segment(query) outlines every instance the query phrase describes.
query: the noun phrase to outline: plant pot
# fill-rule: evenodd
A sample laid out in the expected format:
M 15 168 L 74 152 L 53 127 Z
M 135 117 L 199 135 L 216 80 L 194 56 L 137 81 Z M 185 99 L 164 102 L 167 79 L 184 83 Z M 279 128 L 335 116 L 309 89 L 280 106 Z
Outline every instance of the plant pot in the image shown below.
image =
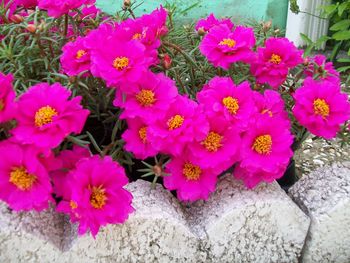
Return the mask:
M 296 173 L 295 163 L 295 159 L 291 159 L 285 172 L 283 176 L 279 179 L 277 181 L 281 187 L 283 189 L 287 192 L 290 187 L 294 185 L 298 180 L 299 179 Z

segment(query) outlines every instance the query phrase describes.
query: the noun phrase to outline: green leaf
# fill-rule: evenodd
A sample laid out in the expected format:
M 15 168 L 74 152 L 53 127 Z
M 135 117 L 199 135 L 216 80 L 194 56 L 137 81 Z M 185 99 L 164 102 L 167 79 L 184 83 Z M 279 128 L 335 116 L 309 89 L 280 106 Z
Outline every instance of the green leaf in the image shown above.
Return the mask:
M 350 20 L 348 19 L 344 20 L 342 20 L 334 24 L 330 29 L 332 31 L 346 30 L 350 25 Z
M 345 67 L 341 67 L 337 68 L 337 71 L 342 72 L 346 72 L 344 71 L 350 70 L 350 66 L 343 66 Z
M 348 31 L 342 31 L 336 32 L 336 33 L 332 35 L 332 38 L 336 40 L 346 40 L 350 39 L 350 30 L 346 30 Z
M 322 44 L 332 38 L 330 37 L 329 37 L 325 35 L 325 36 L 320 37 L 316 42 L 315 45 L 316 47 L 320 48 Z
M 350 58 L 341 58 L 337 60 L 338 62 L 345 63 L 350 63 Z
M 330 5 L 322 6 L 321 9 L 322 7 L 324 11 L 326 16 L 329 16 L 337 9 L 337 5 L 335 4 Z
M 345 2 L 341 4 L 340 4 L 338 8 L 338 13 L 339 17 L 341 17 L 343 13 L 347 8 L 349 4 L 349 2 Z
M 312 45 L 313 43 L 313 41 L 306 35 L 302 33 L 300 33 L 300 35 L 303 41 L 306 42 L 307 45 Z

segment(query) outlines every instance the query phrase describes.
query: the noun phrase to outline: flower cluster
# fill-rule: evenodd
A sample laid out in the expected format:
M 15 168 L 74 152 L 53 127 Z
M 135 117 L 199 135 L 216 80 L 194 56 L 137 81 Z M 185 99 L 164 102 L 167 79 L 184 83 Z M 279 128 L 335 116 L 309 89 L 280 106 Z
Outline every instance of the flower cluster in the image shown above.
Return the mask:
M 65 45 L 58 47 L 60 53 L 51 61 L 53 69 L 49 77 L 36 83 L 17 96 L 13 86 L 13 76 L 0 73 L 0 135 L 5 139 L 0 142 L 0 198 L 16 211 L 34 209 L 39 211 L 56 202 L 57 211 L 68 214 L 72 222 L 79 222 L 79 234 L 90 231 L 94 237 L 102 226 L 124 222 L 133 211 L 131 194 L 124 188 L 129 181 L 121 164 L 153 158 L 162 160 L 153 171 L 168 190 L 175 191 L 179 200 L 186 201 L 206 200 L 215 189 L 218 177 L 228 171 L 250 189 L 262 182 L 269 183 L 282 177 L 293 156 L 293 145 L 302 142 L 306 131 L 327 139 L 334 138 L 350 116 L 350 106 L 347 95 L 341 92 L 339 74 L 324 56 L 307 57 L 286 38 L 274 36 L 261 39 L 255 35 L 253 28 L 234 24 L 228 19 L 218 19 L 212 14 L 199 21 L 191 33 L 201 42 L 186 54 L 186 49 L 172 42 L 167 23 L 168 12 L 162 6 L 149 14 L 120 21 L 113 17 L 101 18 L 93 0 L 78 0 L 60 1 L 44 0 L 30 1 L 18 0 L 5 2 L 7 14 L 0 23 L 11 23 L 11 18 L 17 21 L 18 7 L 23 11 L 37 6 L 37 12 L 56 18 L 44 34 L 53 35 L 51 42 L 32 31 L 41 56 L 55 52 L 54 42 L 58 39 Z M 191 81 L 178 75 L 187 62 L 203 73 L 199 79 L 193 77 L 197 73 L 192 67 L 189 73 Z M 94 139 L 87 120 L 103 129 L 102 143 Z M 72 136 L 85 133 L 96 150 L 94 155 L 80 139 Z M 133 161 L 120 162 L 120 152 L 132 154 Z M 179 54 L 183 55 L 186 63 L 173 59 Z M 62 80 L 63 84 L 52 81 L 52 75 Z M 200 63 L 192 58 L 192 54 L 198 54 Z M 111 141 L 104 141 L 111 133 Z

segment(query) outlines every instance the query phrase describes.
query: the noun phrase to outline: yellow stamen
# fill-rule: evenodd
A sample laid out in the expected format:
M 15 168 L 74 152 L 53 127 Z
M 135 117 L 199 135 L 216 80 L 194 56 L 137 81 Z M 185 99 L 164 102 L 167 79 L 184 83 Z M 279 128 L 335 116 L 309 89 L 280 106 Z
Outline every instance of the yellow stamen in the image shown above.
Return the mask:
M 71 199 L 70 204 L 71 209 L 77 209 L 78 206 L 76 202 L 72 200 Z
M 0 111 L 2 111 L 4 109 L 5 105 L 4 100 L 2 99 L 0 99 Z
M 223 98 L 222 102 L 223 104 L 232 115 L 236 114 L 239 109 L 239 107 L 238 100 L 230 96 Z
M 324 119 L 329 116 L 330 110 L 329 106 L 325 100 L 323 99 L 317 99 L 313 101 L 314 111 L 317 116 L 318 115 L 322 116 Z
M 272 139 L 270 135 L 263 135 L 256 137 L 256 138 L 253 144 L 252 149 L 256 151 L 257 153 L 266 155 L 270 153 L 271 153 L 272 145 Z
M 213 132 L 209 132 L 209 133 L 205 140 L 201 143 L 207 150 L 211 152 L 216 152 L 221 146 L 222 148 L 222 142 L 223 136 L 222 136 L 217 133 Z
M 53 119 L 53 117 L 58 115 L 57 111 L 53 108 L 52 107 L 47 105 L 47 106 L 42 107 L 36 112 L 35 117 L 35 124 L 37 127 L 41 127 L 47 124 L 52 123 Z
M 140 40 L 142 38 L 142 34 L 138 33 L 137 33 L 133 35 L 132 39 L 135 40 Z
M 37 178 L 35 175 L 31 174 L 29 174 L 27 170 L 23 167 L 15 167 L 16 168 L 13 168 L 11 174 L 10 172 L 10 177 L 9 182 L 13 183 L 17 188 L 23 191 L 25 191 L 31 189 Z
M 169 130 L 173 130 L 178 128 L 181 127 L 184 121 L 184 117 L 180 115 L 176 115 L 174 116 L 168 120 L 167 124 L 169 129 Z
M 136 96 L 137 101 L 143 106 L 152 106 L 154 103 L 156 99 L 155 98 L 155 94 L 154 92 L 150 90 L 142 89 Z
M 76 59 L 80 59 L 88 53 L 84 50 L 79 50 L 76 55 Z
M 128 58 L 123 56 L 124 57 L 117 57 L 113 62 L 113 67 L 117 69 L 119 71 L 120 71 L 126 68 L 129 64 L 129 60 Z
M 97 187 L 93 186 L 91 190 L 90 202 L 91 206 L 95 208 L 96 209 L 100 209 L 104 207 L 106 203 L 107 199 L 106 192 L 105 194 L 105 189 L 101 186 Z M 91 188 L 90 186 L 89 188 Z
M 224 45 L 229 47 L 230 48 L 234 47 L 236 45 L 236 41 L 232 39 L 228 38 L 226 38 L 222 40 L 219 44 L 220 45 Z
M 267 109 L 265 109 L 261 111 L 261 114 L 264 114 L 266 113 L 270 116 L 268 117 L 273 117 L 273 113 L 269 110 Z
M 147 128 L 146 126 L 139 129 L 139 136 L 143 143 L 145 144 L 147 141 Z
M 272 54 L 270 59 L 269 62 L 276 64 L 280 64 L 280 63 L 282 60 L 280 56 L 276 54 Z
M 192 164 L 188 162 L 184 164 L 183 170 L 183 174 L 188 181 L 195 181 L 199 179 L 202 171 L 200 167 Z

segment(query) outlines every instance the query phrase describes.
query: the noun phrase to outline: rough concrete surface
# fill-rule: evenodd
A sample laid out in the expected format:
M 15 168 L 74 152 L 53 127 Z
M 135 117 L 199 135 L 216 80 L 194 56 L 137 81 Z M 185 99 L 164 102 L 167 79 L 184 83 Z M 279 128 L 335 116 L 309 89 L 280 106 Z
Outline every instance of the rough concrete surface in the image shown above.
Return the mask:
M 349 250 L 350 239 L 350 162 L 346 162 L 341 164 L 334 164 L 331 166 L 321 168 L 302 178 L 290 190 L 290 195 L 303 211 L 308 214 L 311 219 L 311 225 L 303 253 L 303 262 L 329 262 L 346 263 L 350 262 L 350 248 Z

